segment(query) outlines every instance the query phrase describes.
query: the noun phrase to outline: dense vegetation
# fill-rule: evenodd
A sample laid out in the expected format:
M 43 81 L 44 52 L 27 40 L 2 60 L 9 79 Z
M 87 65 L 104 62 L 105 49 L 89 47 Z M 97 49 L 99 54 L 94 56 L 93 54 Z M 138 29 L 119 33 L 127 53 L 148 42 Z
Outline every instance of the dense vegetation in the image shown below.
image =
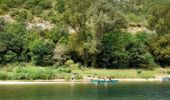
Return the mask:
M 152 69 L 155 67 L 165 67 L 170 65 L 170 4 L 169 0 L 96 0 L 26 0 L 0 0 L 0 63 L 2 67 L 8 64 L 19 63 L 21 67 L 22 63 L 31 63 L 37 66 L 59 68 L 65 68 L 69 67 L 69 69 L 90 67 L 97 68 L 137 68 Z M 44 69 L 39 73 L 47 73 L 52 76 L 44 76 L 43 78 L 50 79 L 54 74 L 49 72 L 50 68 L 45 70 Z M 129 32 L 128 28 L 145 28 L 148 30 L 136 31 L 133 33 Z M 28 69 L 22 72 L 28 73 L 33 71 L 32 69 Z M 46 22 L 51 24 L 52 28 L 47 28 Z M 35 27 L 28 28 L 29 24 L 35 24 Z M 23 69 L 15 69 L 16 73 Z M 22 79 L 22 77 L 17 76 L 16 78 Z M 7 18 L 3 16 L 11 16 Z M 46 24 L 40 25 L 42 23 Z

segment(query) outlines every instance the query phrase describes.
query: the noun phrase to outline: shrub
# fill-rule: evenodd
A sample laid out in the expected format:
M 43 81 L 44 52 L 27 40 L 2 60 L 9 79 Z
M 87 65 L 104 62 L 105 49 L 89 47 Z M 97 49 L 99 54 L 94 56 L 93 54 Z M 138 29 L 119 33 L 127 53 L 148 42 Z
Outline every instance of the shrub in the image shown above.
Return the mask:
M 4 0 L 4 4 L 8 5 L 7 6 L 12 8 L 17 7 L 23 4 L 24 1 L 22 0 Z
M 165 73 L 170 74 L 170 70 L 169 70 Z
M 25 8 L 29 9 L 34 7 L 38 5 L 41 0 L 28 0 L 23 4 L 25 4 Z
M 137 74 L 141 74 L 142 72 L 142 70 L 137 70 Z
M 28 11 L 26 10 L 22 10 L 18 12 L 18 15 L 16 19 L 19 21 L 22 21 L 23 22 L 27 20 L 28 18 Z
M 48 9 L 52 7 L 52 1 L 50 0 L 41 0 L 39 4 L 39 6 L 40 6 L 44 9 Z
M 14 72 L 8 72 L 8 78 L 6 79 L 11 80 L 16 80 L 16 73 Z
M 70 80 L 71 79 L 70 75 L 68 76 L 64 76 L 65 81 L 66 80 Z
M 4 55 L 4 60 L 5 58 L 6 62 L 10 62 L 18 60 L 17 59 L 17 54 L 11 51 L 9 51 Z
M 43 11 L 42 7 L 40 6 L 36 6 L 36 7 L 31 9 L 33 15 L 34 14 L 39 16 Z
M 3 15 L 8 9 L 7 5 L 5 4 L 0 4 L 0 16 L 2 14 Z
M 74 78 L 78 80 L 83 79 L 83 76 L 82 75 L 78 75 Z
M 155 78 L 154 74 L 150 73 L 143 73 L 138 76 L 141 78 L 145 78 L 146 79 L 151 78 Z
M 45 66 L 53 65 L 53 58 L 52 60 L 53 55 L 53 51 L 55 47 L 54 43 L 48 40 L 44 40 L 46 41 L 39 39 L 34 40 L 33 42 L 31 42 L 29 47 L 32 51 L 32 56 L 33 60 L 36 65 Z
M 62 72 L 71 73 L 71 69 L 69 68 L 63 68 L 61 67 L 57 69 L 60 73 Z
M 65 65 L 69 67 L 70 67 L 70 65 L 74 64 L 74 61 L 73 60 L 69 60 L 67 61 L 66 61 Z
M 5 72 L 1 72 L 0 70 L 0 80 L 4 80 L 7 79 L 7 74 Z
M 56 74 L 52 71 L 54 70 L 49 68 L 35 67 L 17 67 L 15 71 L 16 72 L 15 79 L 22 80 L 26 80 L 24 79 L 29 80 L 45 79 L 48 80 L 50 79 L 54 79 L 55 75 Z
M 64 64 L 72 70 L 78 69 L 80 66 L 80 64 L 76 63 L 75 64 L 73 60 L 67 60 L 69 61 L 65 61 L 67 62 Z
M 19 13 L 19 11 L 17 10 L 12 10 L 14 11 L 10 12 L 10 16 L 13 17 L 18 15 Z

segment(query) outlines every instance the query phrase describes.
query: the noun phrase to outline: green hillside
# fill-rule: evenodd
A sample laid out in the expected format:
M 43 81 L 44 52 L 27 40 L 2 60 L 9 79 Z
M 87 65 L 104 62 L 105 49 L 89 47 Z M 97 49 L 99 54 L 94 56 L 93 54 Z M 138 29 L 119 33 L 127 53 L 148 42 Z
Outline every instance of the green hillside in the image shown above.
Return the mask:
M 51 66 L 56 68 L 59 67 L 76 67 L 113 68 L 137 68 L 152 69 L 155 67 L 165 67 L 170 65 L 170 15 L 170 0 L 96 0 L 82 0 L 84 1 L 76 0 L 0 0 L 0 64 L 3 66 L 7 64 L 18 63 L 31 63 L 37 66 L 43 66 L 47 67 Z

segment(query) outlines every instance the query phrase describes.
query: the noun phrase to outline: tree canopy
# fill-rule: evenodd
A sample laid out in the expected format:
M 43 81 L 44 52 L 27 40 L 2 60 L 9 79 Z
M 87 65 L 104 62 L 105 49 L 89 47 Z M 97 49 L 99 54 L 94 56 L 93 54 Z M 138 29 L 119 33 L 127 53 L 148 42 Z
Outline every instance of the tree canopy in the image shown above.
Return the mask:
M 169 40 L 170 26 L 170 4 L 169 0 L 96 0 L 82 0 L 84 1 L 76 0 L 11 0 L 0 0 L 0 64 L 5 64 L 17 62 L 23 62 L 32 63 L 38 66 L 61 66 L 71 61 L 75 63 L 84 67 L 113 68 L 152 68 L 158 65 L 163 66 L 169 66 L 170 64 Z

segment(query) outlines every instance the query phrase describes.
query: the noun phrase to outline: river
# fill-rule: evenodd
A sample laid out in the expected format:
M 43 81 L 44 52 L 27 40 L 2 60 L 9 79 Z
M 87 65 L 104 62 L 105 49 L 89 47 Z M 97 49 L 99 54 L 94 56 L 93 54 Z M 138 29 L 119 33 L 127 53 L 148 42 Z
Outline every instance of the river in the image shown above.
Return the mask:
M 160 83 L 162 82 L 157 82 L 139 83 L 135 82 L 137 83 L 122 83 L 106 84 L 102 84 L 82 83 L 77 83 L 53 84 L 32 84 L 8 85 L 0 85 L 0 100 L 170 100 L 170 83 L 166 82 Z

